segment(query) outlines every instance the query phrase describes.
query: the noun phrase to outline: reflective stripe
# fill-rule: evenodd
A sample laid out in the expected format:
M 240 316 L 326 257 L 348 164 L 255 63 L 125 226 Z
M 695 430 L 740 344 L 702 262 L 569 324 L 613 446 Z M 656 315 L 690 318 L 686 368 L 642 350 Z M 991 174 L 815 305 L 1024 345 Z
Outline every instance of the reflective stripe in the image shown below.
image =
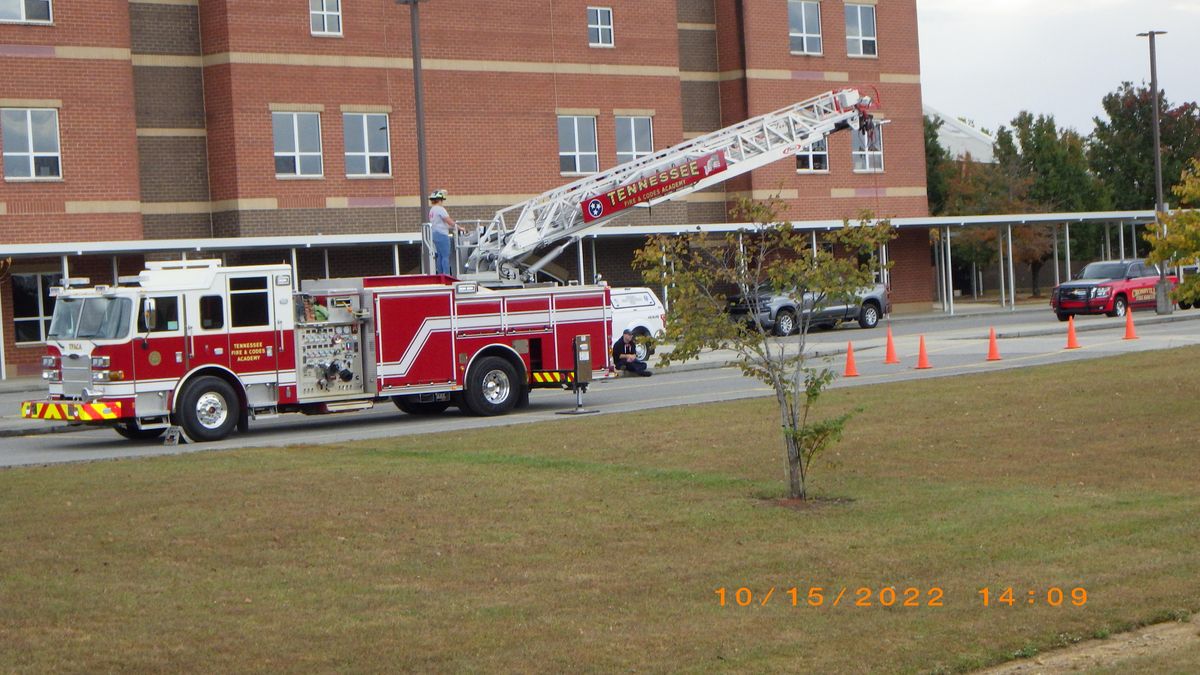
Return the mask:
M 121 402 L 68 403 L 50 402 L 32 402 L 26 401 L 21 404 L 21 417 L 25 418 L 67 421 L 101 421 L 119 419 L 121 410 Z

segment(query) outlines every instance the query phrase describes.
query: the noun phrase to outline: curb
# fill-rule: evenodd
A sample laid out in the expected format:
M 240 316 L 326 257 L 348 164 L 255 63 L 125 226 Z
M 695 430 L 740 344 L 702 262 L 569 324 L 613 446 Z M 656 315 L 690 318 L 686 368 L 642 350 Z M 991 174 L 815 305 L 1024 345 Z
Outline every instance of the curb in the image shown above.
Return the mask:
M 1200 320 L 1200 313 L 1193 313 L 1185 315 L 1152 316 L 1142 319 L 1135 319 L 1136 326 L 1148 326 L 1189 321 Z M 1065 321 L 1062 328 L 1055 329 L 1040 329 L 1002 333 L 997 332 L 997 338 L 1011 338 L 1034 337 L 1065 334 Z M 1090 332 L 1115 329 L 1124 330 L 1124 323 L 1116 323 L 1075 325 L 1076 332 Z

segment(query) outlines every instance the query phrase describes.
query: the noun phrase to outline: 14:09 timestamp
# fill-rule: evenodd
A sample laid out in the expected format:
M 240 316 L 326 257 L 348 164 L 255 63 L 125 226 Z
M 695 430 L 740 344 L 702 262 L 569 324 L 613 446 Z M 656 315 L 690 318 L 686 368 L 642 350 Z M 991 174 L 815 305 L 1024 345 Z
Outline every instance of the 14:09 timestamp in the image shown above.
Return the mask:
M 1088 599 L 1088 594 L 1085 588 L 1077 587 L 1066 589 L 1059 587 L 1050 587 L 1043 590 L 1029 590 L 1023 593 L 1018 589 L 1011 587 L 996 588 L 984 587 L 977 591 L 985 607 L 1000 605 L 1008 606 L 1045 604 L 1054 607 L 1070 606 L 1079 607 L 1086 606 Z

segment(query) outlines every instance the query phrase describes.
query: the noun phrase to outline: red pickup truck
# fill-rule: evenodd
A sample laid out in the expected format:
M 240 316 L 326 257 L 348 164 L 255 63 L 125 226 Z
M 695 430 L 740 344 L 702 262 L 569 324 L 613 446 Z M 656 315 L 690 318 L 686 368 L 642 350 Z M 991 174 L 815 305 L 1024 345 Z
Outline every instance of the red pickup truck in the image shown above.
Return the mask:
M 1060 321 L 1066 321 L 1072 316 L 1078 314 L 1105 314 L 1112 317 L 1124 316 L 1129 308 L 1153 308 L 1156 304 L 1156 285 L 1160 277 L 1158 268 L 1139 261 L 1101 261 L 1091 263 L 1084 267 L 1074 280 L 1063 283 L 1053 289 L 1050 304 Z M 1174 289 L 1178 282 L 1174 274 L 1166 276 Z

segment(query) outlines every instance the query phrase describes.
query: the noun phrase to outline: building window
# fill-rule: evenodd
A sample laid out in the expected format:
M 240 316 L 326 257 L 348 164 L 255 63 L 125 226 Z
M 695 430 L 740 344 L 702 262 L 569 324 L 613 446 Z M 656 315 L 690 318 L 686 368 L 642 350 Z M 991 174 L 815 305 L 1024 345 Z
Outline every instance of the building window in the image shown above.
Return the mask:
M 51 0 L 0 0 L 0 22 L 45 23 L 52 22 Z
M 598 159 L 595 116 L 558 116 L 560 171 L 564 173 L 593 173 L 598 171 Z
M 371 114 L 347 113 L 344 116 L 345 162 L 347 176 L 390 176 L 390 154 L 388 120 L 387 114 Z
M 589 47 L 614 47 L 612 12 L 611 8 L 595 7 L 587 7 Z
M 865 133 L 858 131 L 852 133 L 853 142 L 852 153 L 854 168 L 854 172 L 883 172 L 884 168 L 883 155 L 883 131 L 881 127 L 876 127 Z
M 56 299 L 50 296 L 50 287 L 61 284 L 62 274 L 52 273 L 41 274 L 12 274 L 12 294 L 15 343 L 43 343 L 49 329 Z
M 847 49 L 850 56 L 866 56 L 873 57 L 877 55 L 877 43 L 875 7 L 870 5 L 847 4 L 845 8 L 846 18 Z
M 794 54 L 801 54 L 818 55 L 822 54 L 822 43 L 820 17 L 820 3 L 813 1 L 788 0 L 790 51 Z
M 829 160 L 827 138 L 823 138 L 798 151 L 796 155 L 796 167 L 798 172 L 810 173 L 829 172 Z
M 267 277 L 229 278 L 230 298 L 230 325 L 234 328 L 264 326 L 270 326 L 270 293 Z
M 339 0 L 309 0 L 311 33 L 315 35 L 323 35 L 338 36 L 342 35 L 341 5 Z
M 647 116 L 639 116 L 637 117 L 616 117 L 616 129 L 617 163 L 622 164 L 653 153 L 652 118 Z
M 277 112 L 272 114 L 274 140 L 275 168 L 277 177 L 323 177 L 322 149 L 320 134 L 320 117 L 318 113 L 297 113 Z
M 57 109 L 21 109 L 11 108 L 0 110 L 0 125 L 2 132 L 4 173 L 6 179 L 27 180 L 56 180 L 62 178 Z

